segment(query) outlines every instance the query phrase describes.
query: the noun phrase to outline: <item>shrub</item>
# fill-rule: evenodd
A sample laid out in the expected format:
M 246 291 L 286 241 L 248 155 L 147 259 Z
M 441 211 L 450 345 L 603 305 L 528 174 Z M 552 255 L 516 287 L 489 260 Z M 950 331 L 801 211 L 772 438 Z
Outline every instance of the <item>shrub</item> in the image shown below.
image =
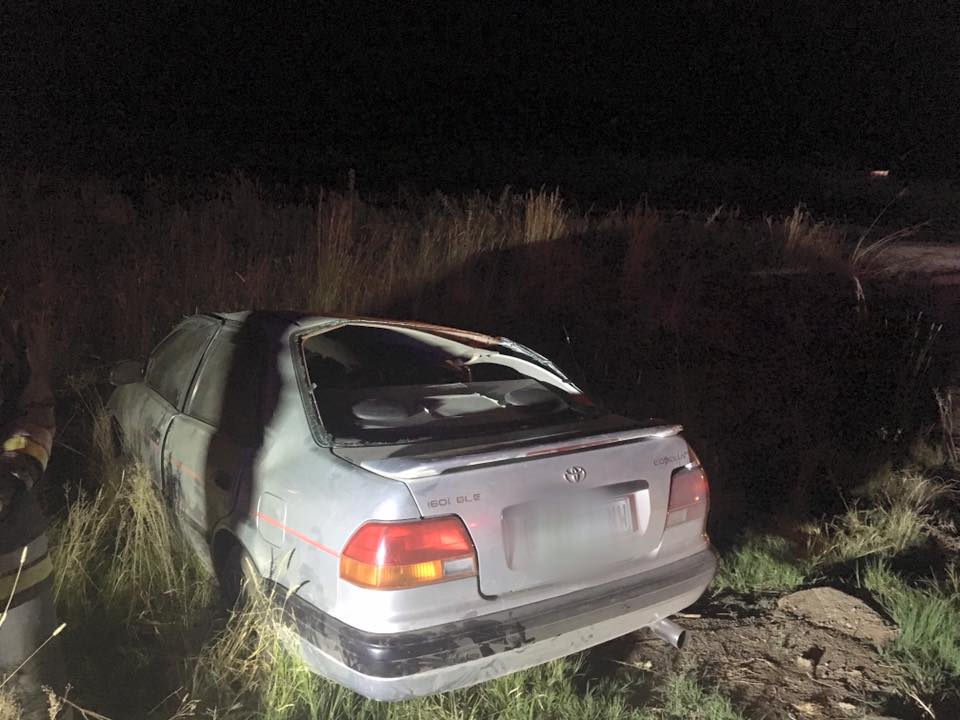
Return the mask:
M 893 556 L 920 542 L 929 526 L 931 513 L 939 502 L 956 494 L 953 484 L 915 470 L 887 471 L 882 472 L 866 489 L 860 503 L 849 508 L 844 514 L 810 534 L 812 560 L 815 565 L 827 565 L 846 562 L 872 555 Z
M 734 709 L 729 699 L 715 690 L 705 689 L 701 683 L 690 674 L 677 674 L 668 678 L 663 691 L 664 708 L 661 715 L 666 720 L 742 720 L 742 715 Z

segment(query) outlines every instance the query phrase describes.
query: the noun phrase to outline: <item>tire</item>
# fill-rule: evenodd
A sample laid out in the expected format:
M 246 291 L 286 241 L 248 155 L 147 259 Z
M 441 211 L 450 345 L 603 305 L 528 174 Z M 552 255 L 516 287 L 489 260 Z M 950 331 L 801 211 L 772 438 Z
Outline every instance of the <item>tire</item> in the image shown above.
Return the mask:
M 222 600 L 228 608 L 242 609 L 249 606 L 255 599 L 263 596 L 263 581 L 250 555 L 239 542 L 235 542 L 231 547 L 217 573 Z
M 122 461 L 126 460 L 126 452 L 124 434 L 115 418 L 111 420 L 111 451 L 112 459 L 118 461 Z

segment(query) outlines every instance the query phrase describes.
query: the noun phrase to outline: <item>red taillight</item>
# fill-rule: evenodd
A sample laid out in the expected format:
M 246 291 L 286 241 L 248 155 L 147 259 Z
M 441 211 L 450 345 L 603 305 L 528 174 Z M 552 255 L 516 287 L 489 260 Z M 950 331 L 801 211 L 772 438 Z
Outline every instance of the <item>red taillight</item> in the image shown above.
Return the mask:
M 378 589 L 400 589 L 477 575 L 475 549 L 464 525 L 457 517 L 448 516 L 407 522 L 371 522 L 364 525 L 352 536 L 341 553 L 340 577 L 359 586 Z
M 691 468 L 684 467 L 676 470 L 672 476 L 666 526 L 671 527 L 685 522 L 704 518 L 706 516 L 709 497 L 709 486 L 706 474 L 702 467 L 696 466 Z

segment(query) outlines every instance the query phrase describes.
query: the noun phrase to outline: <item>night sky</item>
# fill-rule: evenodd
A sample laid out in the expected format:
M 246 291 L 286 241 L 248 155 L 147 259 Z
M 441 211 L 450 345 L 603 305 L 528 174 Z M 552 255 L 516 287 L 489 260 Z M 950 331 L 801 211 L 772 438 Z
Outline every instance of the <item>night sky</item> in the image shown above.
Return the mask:
M 898 163 L 911 173 L 957 178 L 960 158 L 960 8 L 952 2 L 812 2 L 590 3 L 262 3 L 129 2 L 9 2 L 0 15 L 0 147 L 2 164 L 90 169 L 111 174 L 154 172 L 207 173 L 238 167 L 268 175 L 325 180 L 353 168 L 369 183 L 388 186 L 403 181 L 439 186 L 530 179 L 559 161 L 617 156 L 680 155 L 718 160 L 745 158 L 777 163 Z

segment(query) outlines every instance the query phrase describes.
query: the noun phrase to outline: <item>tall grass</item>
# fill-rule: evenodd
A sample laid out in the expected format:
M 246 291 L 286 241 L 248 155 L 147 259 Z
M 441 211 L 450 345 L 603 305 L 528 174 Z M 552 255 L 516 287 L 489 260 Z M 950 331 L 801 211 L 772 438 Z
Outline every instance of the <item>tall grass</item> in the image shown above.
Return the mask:
M 909 469 L 895 472 L 884 470 L 869 484 L 859 502 L 851 506 L 842 514 L 821 527 L 808 527 L 809 550 L 813 564 L 819 566 L 850 562 L 869 556 L 894 556 L 923 540 L 930 526 L 933 511 L 940 505 L 957 497 L 956 488 L 954 484 L 918 470 Z
M 209 624 L 214 583 L 172 521 L 153 481 L 146 469 L 125 463 L 115 452 L 109 421 L 101 407 L 90 404 L 92 438 L 88 469 L 100 472 L 98 488 L 82 492 L 51 529 L 51 553 L 53 561 L 53 588 L 59 616 L 68 623 L 65 638 L 75 700 L 91 700 L 100 709 L 116 709 L 139 701 L 157 703 L 165 696 L 180 673 L 177 663 L 200 647 L 204 626 Z
M 56 602 L 65 615 L 80 618 L 94 606 L 113 615 L 121 622 L 128 623 L 139 617 L 164 618 L 168 621 L 189 618 L 192 610 L 210 602 L 210 581 L 204 569 L 169 520 L 166 508 L 148 471 L 144 467 L 122 464 L 116 456 L 109 416 L 100 408 L 92 418 L 93 438 L 89 466 L 99 472 L 100 486 L 93 494 L 82 495 L 53 529 L 54 563 L 53 585 Z
M 399 196 L 387 206 L 362 200 L 354 190 L 294 192 L 265 186 L 241 174 L 222 177 L 187 199 L 165 179 L 148 181 L 134 198 L 99 177 L 76 179 L 40 173 L 0 173 L 0 245 L 5 249 L 0 284 L 10 288 L 10 296 L 70 322 L 59 324 L 55 342 L 62 369 L 75 369 L 79 360 L 144 354 L 178 317 L 198 310 L 287 307 L 319 312 L 366 313 L 380 311 L 397 298 L 410 299 L 413 310 L 425 285 L 440 282 L 474 258 L 506 249 L 549 245 L 575 236 L 625 244 L 637 234 L 637 215 L 631 210 L 599 214 L 568 209 L 557 191 L 452 197 L 439 194 L 422 197 Z M 677 269 L 677 257 L 693 257 L 707 248 L 706 258 L 742 272 L 786 258 L 813 262 L 824 253 L 831 256 L 841 231 L 812 221 L 806 213 L 766 222 L 745 220 L 731 214 L 718 223 L 714 217 L 647 212 L 641 227 L 659 251 L 642 269 L 650 280 L 663 268 Z M 573 283 L 596 281 L 578 258 L 553 258 L 546 267 L 541 258 L 517 271 L 549 277 L 564 275 Z M 475 285 L 499 290 L 479 300 L 496 309 L 510 298 L 503 278 L 482 276 Z M 644 281 L 639 263 L 626 263 L 620 271 L 607 267 L 614 285 L 620 272 L 627 284 Z
M 828 268 L 836 269 L 842 266 L 845 240 L 843 228 L 814 220 L 809 212 L 797 207 L 791 215 L 783 219 L 781 232 L 783 237 L 782 244 L 782 263 L 788 267 L 805 267 L 811 264 Z M 774 233 L 777 229 L 772 221 L 768 221 Z
M 803 542 L 792 541 L 783 536 L 766 534 L 749 535 L 722 557 L 713 586 L 714 592 L 731 591 L 742 593 L 785 593 L 811 581 L 829 568 L 871 557 L 875 559 L 891 558 L 924 541 L 940 509 L 957 499 L 956 485 L 919 469 L 892 470 L 887 466 L 860 490 L 859 496 L 839 515 L 824 521 L 806 523 L 798 529 Z

